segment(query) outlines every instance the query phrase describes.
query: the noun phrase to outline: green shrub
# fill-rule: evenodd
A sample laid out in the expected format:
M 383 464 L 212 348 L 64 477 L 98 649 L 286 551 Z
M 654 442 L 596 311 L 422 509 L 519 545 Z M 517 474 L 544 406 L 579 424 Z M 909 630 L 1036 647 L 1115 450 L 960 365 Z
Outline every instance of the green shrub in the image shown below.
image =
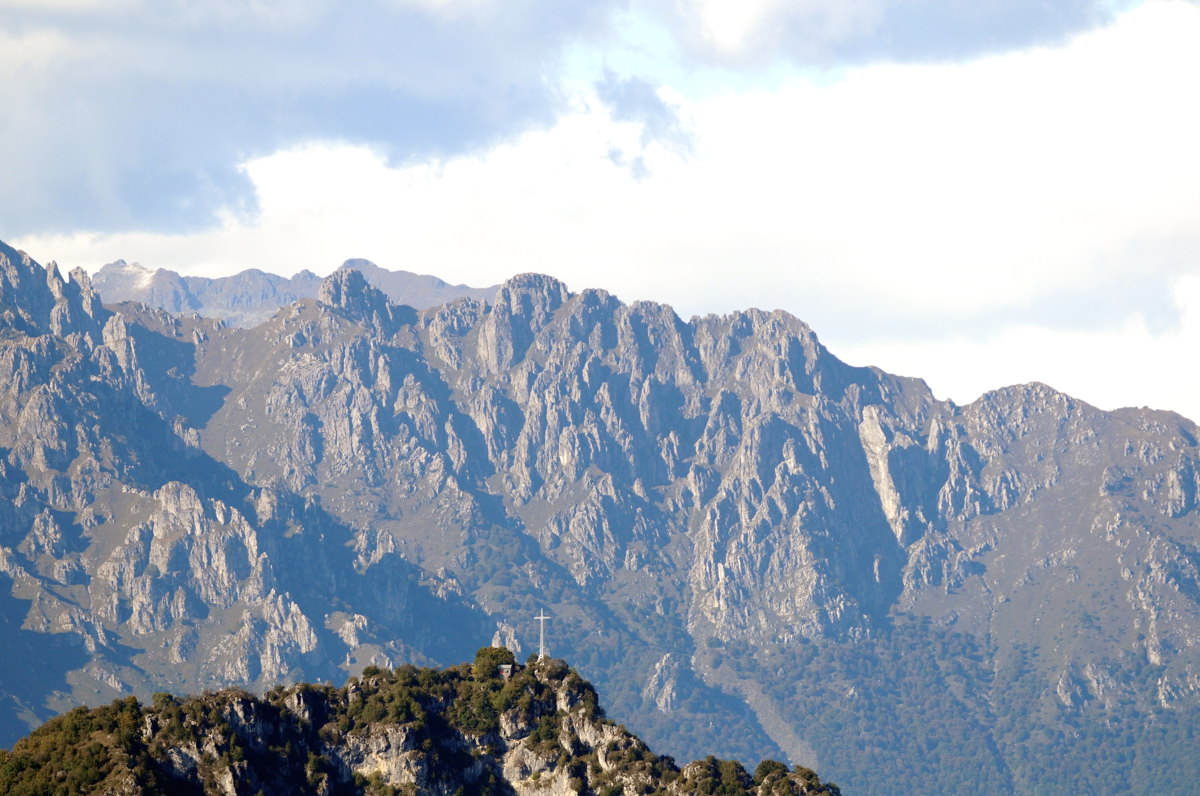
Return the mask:
M 511 665 L 515 667 L 516 661 L 512 652 L 505 647 L 483 647 L 477 651 L 472 669 L 473 676 L 477 680 L 487 680 L 499 677 L 498 668 L 502 665 Z

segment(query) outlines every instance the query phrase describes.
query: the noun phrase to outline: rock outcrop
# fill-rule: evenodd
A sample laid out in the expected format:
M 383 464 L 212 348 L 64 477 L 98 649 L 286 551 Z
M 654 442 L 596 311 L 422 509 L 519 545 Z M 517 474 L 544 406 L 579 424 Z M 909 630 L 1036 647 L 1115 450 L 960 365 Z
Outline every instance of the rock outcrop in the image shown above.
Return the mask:
M 162 692 L 145 708 L 130 698 L 93 711 L 80 708 L 41 727 L 9 752 L 0 751 L 0 788 L 6 793 L 32 793 L 48 787 L 122 795 L 187 792 L 231 796 L 241 793 L 306 794 L 465 793 L 564 796 L 582 793 L 625 794 L 686 794 L 718 792 L 735 796 L 838 796 L 840 790 L 801 766 L 793 770 L 776 761 L 763 761 L 752 776 L 738 763 L 709 757 L 680 768 L 670 758 L 659 756 L 623 727 L 605 719 L 593 688 L 559 660 L 531 661 L 524 667 L 509 664 L 507 675 L 481 661 L 509 651 L 485 647 L 475 663 L 442 671 L 407 667 L 391 672 L 371 667 L 341 689 L 305 684 L 272 690 L 263 700 L 241 691 L 225 691 L 181 701 Z

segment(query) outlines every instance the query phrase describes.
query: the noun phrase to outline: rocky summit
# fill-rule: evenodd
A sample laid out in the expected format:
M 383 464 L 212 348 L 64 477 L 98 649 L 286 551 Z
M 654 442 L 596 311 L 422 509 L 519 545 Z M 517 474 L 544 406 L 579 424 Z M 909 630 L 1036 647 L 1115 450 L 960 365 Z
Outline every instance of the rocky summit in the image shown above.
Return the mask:
M 158 692 L 146 707 L 132 697 L 95 709 L 78 708 L 47 723 L 7 752 L 0 750 L 0 792 L 14 796 L 59 792 L 94 792 L 125 796 L 191 793 L 218 796 L 243 793 L 392 795 L 397 794 L 487 794 L 521 796 L 718 793 L 733 796 L 839 796 L 840 790 L 804 767 L 790 768 L 776 760 L 761 761 L 752 775 L 739 763 L 708 757 L 679 768 L 671 758 L 657 755 L 623 727 L 605 718 L 594 688 L 559 660 L 531 657 L 525 666 L 517 665 L 509 649 L 483 647 L 473 663 L 440 670 L 407 666 L 390 672 L 371 666 L 341 688 L 309 684 L 275 687 L 262 698 L 230 689 L 184 700 Z
M 80 703 L 236 686 L 262 692 L 283 682 L 340 681 L 368 666 L 452 664 L 488 640 L 522 653 L 535 650 L 541 609 L 551 650 L 593 681 L 609 711 L 659 750 L 678 758 L 779 759 L 812 767 L 853 793 L 1190 793 L 1200 772 L 1191 729 L 1200 725 L 1200 430 L 1186 417 L 1141 408 L 1104 412 L 1040 384 L 1005 387 L 964 406 L 936 399 L 922 381 L 843 364 L 794 316 L 757 310 L 683 320 L 663 304 L 624 304 L 600 289 L 573 293 L 549 276 L 517 275 L 486 300 L 465 296 L 421 311 L 392 301 L 357 270 L 344 268 L 252 329 L 142 304 L 103 305 L 83 271 L 68 277 L 4 246 L 0 264 L 0 707 L 11 734 Z

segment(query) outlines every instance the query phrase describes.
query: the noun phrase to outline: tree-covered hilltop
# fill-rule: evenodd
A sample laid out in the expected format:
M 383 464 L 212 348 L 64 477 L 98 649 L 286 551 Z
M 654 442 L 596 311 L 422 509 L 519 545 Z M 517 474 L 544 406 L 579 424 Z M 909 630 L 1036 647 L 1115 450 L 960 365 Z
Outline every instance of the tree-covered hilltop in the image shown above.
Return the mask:
M 739 763 L 710 757 L 679 768 L 671 758 L 654 754 L 641 740 L 605 717 L 594 688 L 561 660 L 529 661 L 521 667 L 504 647 L 480 648 L 474 663 L 440 669 L 405 666 L 390 671 L 371 666 L 342 686 L 304 684 L 275 688 L 261 698 L 236 689 L 181 699 L 162 692 L 147 706 L 130 697 L 100 708 L 81 707 L 51 720 L 0 754 L 0 793 L 16 796 L 90 794 L 504 794 L 752 794 L 790 796 L 839 795 L 838 787 L 823 782 L 810 770 L 767 759 L 751 774 Z

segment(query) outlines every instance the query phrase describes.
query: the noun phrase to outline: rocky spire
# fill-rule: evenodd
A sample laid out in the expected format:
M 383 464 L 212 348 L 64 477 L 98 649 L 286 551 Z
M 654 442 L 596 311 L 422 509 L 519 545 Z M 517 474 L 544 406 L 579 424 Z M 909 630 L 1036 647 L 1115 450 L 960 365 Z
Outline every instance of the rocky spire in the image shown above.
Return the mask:
M 0 329 L 7 328 L 33 336 L 49 333 L 65 336 L 80 333 L 92 342 L 98 341 L 104 312 L 85 272 L 78 268 L 74 269 L 67 280 L 63 279 L 56 263 L 52 262 L 44 268 L 25 254 L 0 241 Z

